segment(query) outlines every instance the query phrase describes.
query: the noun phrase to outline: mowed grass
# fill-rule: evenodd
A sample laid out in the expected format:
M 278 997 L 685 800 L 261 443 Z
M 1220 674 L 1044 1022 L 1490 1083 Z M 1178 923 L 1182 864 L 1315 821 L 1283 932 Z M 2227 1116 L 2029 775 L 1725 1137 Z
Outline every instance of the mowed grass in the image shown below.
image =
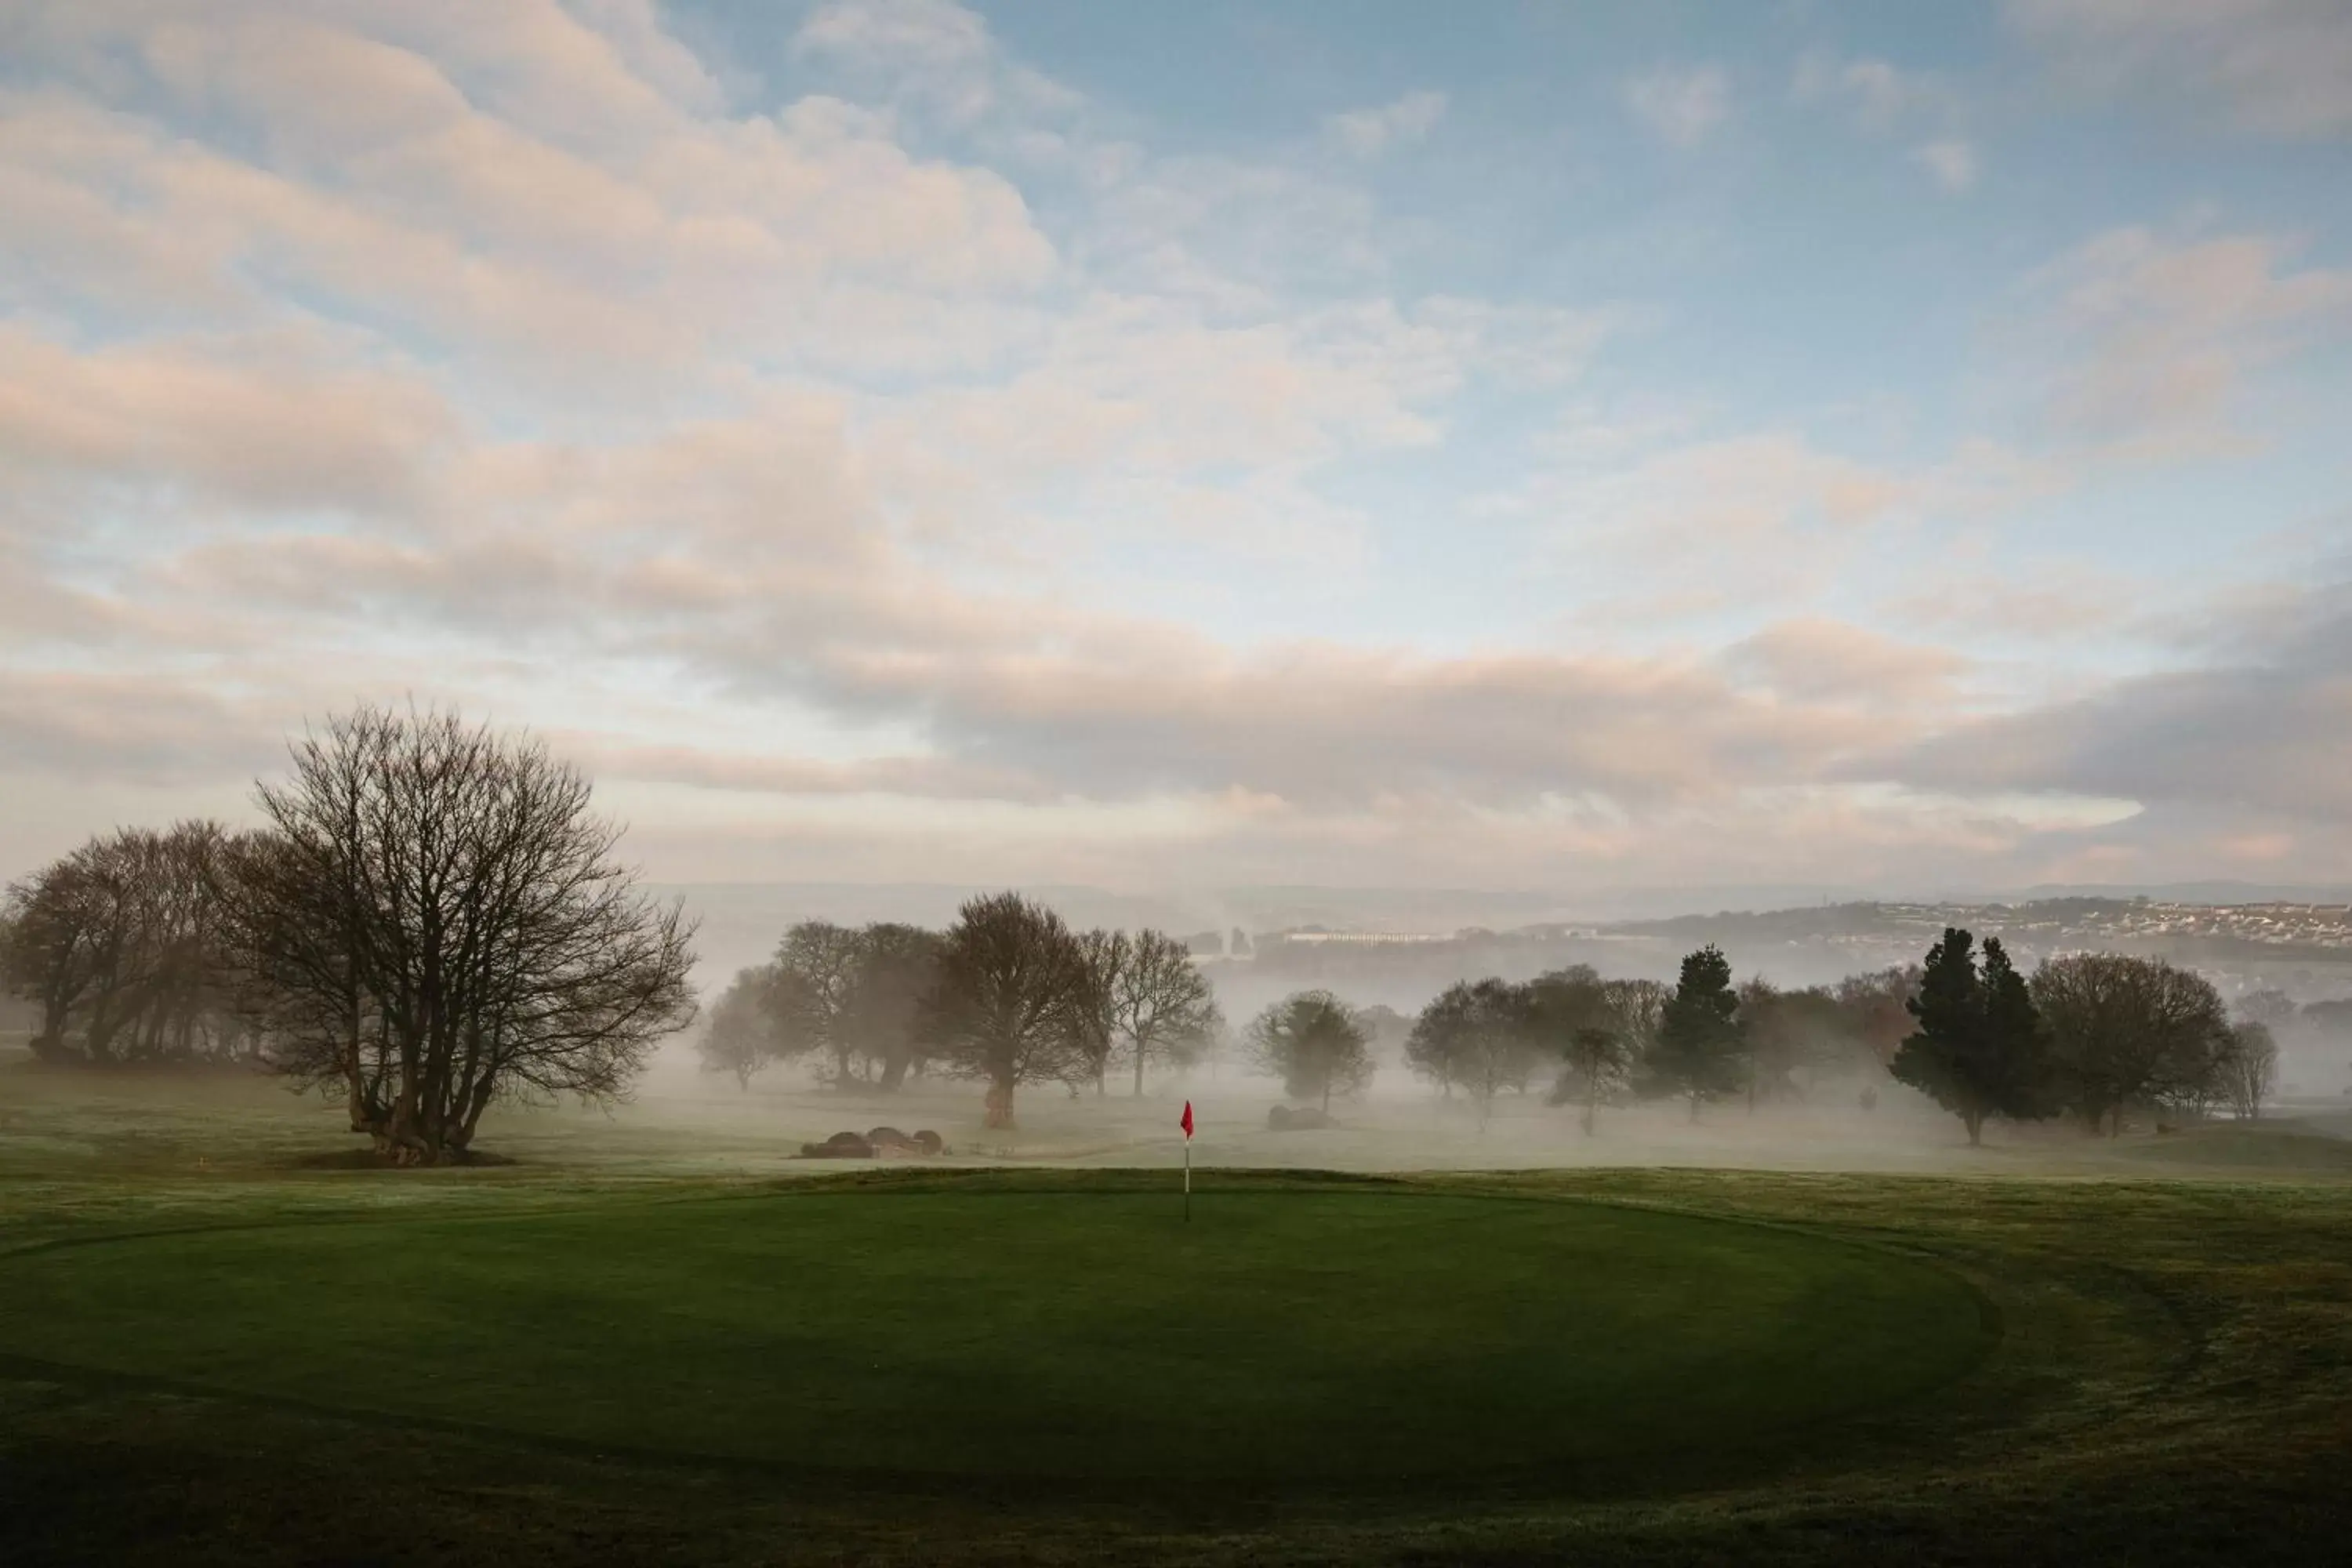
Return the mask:
M 1801 1429 L 1914 1399 L 1966 1373 L 1993 1337 L 1981 1301 L 1953 1274 L 1889 1252 L 1783 1229 L 1577 1201 L 1291 1182 L 1202 1192 L 1187 1224 L 1173 1194 L 1112 1181 L 1025 1189 L 976 1176 L 679 1202 L 612 1198 L 581 1210 L 496 1217 L 373 1218 L 204 1230 L 49 1247 L 9 1258 L 0 1282 L 0 1353 L 204 1392 L 478 1427 L 597 1449 L 883 1474 L 1363 1488 L 1521 1479 L 1562 1491 L 1631 1473 L 1722 1472 Z
M 73 1080 L 0 1070 L 0 1563 L 281 1568 L 313 1563 L 1030 1564 L 1797 1564 L 2342 1563 L 2352 1511 L 2352 1186 L 2322 1117 L 2178 1136 L 1961 1149 L 1953 1128 L 1871 1121 L 1871 1136 L 1941 1136 L 1967 1177 L 1638 1168 L 1358 1175 L 1236 1169 L 1252 1162 L 1432 1163 L 1384 1125 L 1289 1142 L 1239 1135 L 1247 1102 L 1216 1103 L 1192 1229 L 1178 1217 L 1171 1172 L 1002 1163 L 856 1173 L 785 1160 L 802 1137 L 882 1120 L 967 1134 L 971 1106 L 937 1098 L 888 1110 L 817 1096 L 504 1118 L 494 1148 L 515 1164 L 426 1172 L 322 1169 L 316 1157 L 349 1145 L 338 1116 L 267 1085 Z M 1041 1105 L 1039 1143 L 1083 1152 L 1127 1138 L 1117 1102 Z M 1673 1152 L 1625 1115 L 1596 1142 L 1552 1125 L 1560 1149 L 1640 1164 Z M 1820 1130 L 1759 1111 L 1748 1148 Z M 1541 1152 L 1536 1113 L 1496 1165 Z
M 2279 1170 L 2308 1174 L 2352 1173 L 2352 1140 L 2310 1130 L 2299 1122 L 2247 1124 L 2228 1123 L 2195 1130 L 2188 1133 L 2126 1145 L 2117 1157 L 2152 1164 L 2202 1170 Z

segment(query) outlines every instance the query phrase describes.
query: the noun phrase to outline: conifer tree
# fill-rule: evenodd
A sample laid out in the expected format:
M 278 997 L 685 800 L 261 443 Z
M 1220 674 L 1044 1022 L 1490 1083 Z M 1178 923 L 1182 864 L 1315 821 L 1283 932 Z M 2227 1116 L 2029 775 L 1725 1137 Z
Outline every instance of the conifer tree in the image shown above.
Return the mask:
M 2040 1116 L 2047 1066 L 2042 1023 L 2022 976 L 2018 973 L 1997 938 L 1986 940 L 1981 974 L 1977 965 L 1972 934 L 1949 927 L 1927 955 L 1918 994 L 1906 1005 L 1918 1027 L 1902 1042 L 1889 1068 L 1896 1079 L 1918 1089 L 1962 1119 L 1972 1146 L 1980 1144 L 1983 1121 L 1991 1115 L 2025 1119 Z
M 1688 1097 L 1691 1119 L 1696 1121 L 1702 1100 L 1736 1090 L 1745 1079 L 1742 1059 L 1743 1029 L 1738 1017 L 1739 998 L 1732 984 L 1730 964 L 1717 946 L 1711 943 L 1683 960 L 1676 990 L 1664 1006 L 1660 1031 L 1648 1065 L 1652 1079 L 1670 1091 Z

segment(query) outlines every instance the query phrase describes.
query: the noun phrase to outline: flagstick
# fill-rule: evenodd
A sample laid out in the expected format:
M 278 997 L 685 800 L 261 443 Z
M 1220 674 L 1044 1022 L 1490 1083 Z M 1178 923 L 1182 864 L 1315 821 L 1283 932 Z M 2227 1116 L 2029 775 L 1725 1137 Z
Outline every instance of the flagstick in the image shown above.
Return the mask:
M 1190 1149 L 1191 1138 L 1188 1132 L 1184 1144 L 1184 1163 L 1183 1182 L 1184 1205 L 1184 1221 L 1189 1224 L 1190 1213 Z

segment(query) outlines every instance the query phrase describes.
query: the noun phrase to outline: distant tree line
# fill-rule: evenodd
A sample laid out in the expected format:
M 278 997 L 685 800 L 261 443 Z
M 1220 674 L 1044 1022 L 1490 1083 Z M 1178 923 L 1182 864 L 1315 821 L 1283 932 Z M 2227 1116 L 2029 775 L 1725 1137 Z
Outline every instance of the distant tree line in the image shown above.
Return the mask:
M 1708 1101 L 1804 1099 L 1827 1082 L 1889 1073 L 1959 1117 L 1973 1144 L 1987 1121 L 2074 1117 L 2091 1131 L 2118 1131 L 2126 1110 L 2194 1121 L 2224 1105 L 2242 1119 L 2257 1118 L 2276 1085 L 2277 1026 L 2336 1004 L 2301 1010 L 2278 992 L 2252 994 L 2233 1016 L 2207 979 L 2161 961 L 2098 952 L 2060 956 L 2023 977 L 1995 939 L 1978 951 L 1969 931 L 1948 930 L 1920 964 L 1849 977 L 1836 984 L 1782 990 L 1759 978 L 1737 984 L 1726 956 L 1712 943 L 1684 958 L 1676 984 L 1601 977 L 1588 965 L 1570 966 L 1518 984 L 1491 978 L 1452 984 L 1412 1020 L 1403 1040 L 1403 1063 L 1447 1097 L 1466 1097 L 1484 1128 L 1499 1096 L 1526 1094 L 1549 1076 L 1550 1103 L 1575 1105 L 1589 1133 L 1602 1105 L 1633 1100 L 1680 1099 L 1695 1121 Z M 1305 991 L 1269 1007 L 1248 1030 L 1255 1061 L 1297 1097 L 1359 1092 L 1373 1074 L 1369 1045 L 1384 1032 L 1386 1009 L 1353 1010 L 1328 991 Z
M 2126 1110 L 2142 1108 L 2185 1121 L 2201 1119 L 2216 1105 L 2228 1105 L 2241 1119 L 2256 1119 L 2273 1089 L 2279 1052 L 2271 1020 L 2294 1005 L 2276 994 L 2256 994 L 2234 1018 L 2210 981 L 2163 961 L 2108 953 L 2072 953 L 2044 962 L 2028 981 L 2018 973 L 1996 938 L 1984 942 L 1980 966 L 1969 931 L 1948 928 L 1928 955 L 1919 996 L 1911 1005 L 1917 1024 L 1892 1064 L 1893 1074 L 1959 1116 L 1975 1143 L 1986 1119 L 2032 1120 L 2073 1115 L 2090 1130 L 2119 1132 Z
M 238 834 L 205 821 L 102 837 L 10 886 L 0 916 L 0 982 L 38 1011 L 31 1047 L 45 1062 L 94 1068 L 184 1062 L 250 1062 L 343 1098 L 352 1127 L 396 1163 L 432 1163 L 465 1157 L 485 1110 L 499 1100 L 570 1092 L 595 1100 L 625 1095 L 656 1042 L 693 1018 L 691 929 L 678 907 L 651 904 L 614 856 L 621 829 L 591 813 L 588 782 L 534 742 L 464 725 L 456 715 L 363 707 L 293 745 L 291 777 L 256 787 L 264 826 Z
M 1491 978 L 1453 984 L 1410 1020 L 1384 1007 L 1353 1008 L 1327 990 L 1302 991 L 1266 1008 L 1244 1033 L 1251 1059 L 1297 1098 L 1319 1100 L 1360 1092 L 1373 1078 L 1375 1043 L 1395 1038 L 1405 1067 L 1446 1097 L 1466 1099 L 1484 1127 L 1498 1098 L 1543 1090 L 1553 1104 L 1575 1103 L 1589 1131 L 1601 1105 L 1631 1099 L 1683 1098 L 1696 1118 L 1704 1102 L 1733 1096 L 1757 1100 L 1802 1097 L 1861 1064 L 1881 1071 L 1907 1029 L 1906 1002 L 1916 983 L 1916 971 L 1892 970 L 1798 991 L 1783 991 L 1758 979 L 1737 986 L 1722 952 L 1710 946 L 1686 959 L 1675 986 L 1644 979 L 1603 979 L 1591 965 L 1571 965 L 1519 984 Z
M 854 929 L 813 920 L 791 927 L 769 962 L 740 972 L 716 1002 L 698 1048 L 707 1069 L 731 1072 L 743 1085 L 771 1063 L 806 1061 L 824 1083 L 887 1092 L 927 1070 L 983 1082 L 987 1124 L 1012 1125 L 1016 1090 L 1024 1084 L 1051 1081 L 1102 1092 L 1115 1069 L 1141 1095 L 1150 1067 L 1187 1067 L 1213 1047 L 1225 1024 L 1187 942 L 1154 930 L 1075 931 L 1052 910 L 1013 892 L 970 900 L 944 933 L 884 922 Z
M 236 963 L 223 904 L 213 892 L 236 841 L 215 823 L 187 821 L 163 831 L 131 827 L 98 838 L 11 887 L 0 913 L 0 984 L 26 1006 L 33 1053 L 52 1063 L 112 1064 L 256 1060 L 262 1047 L 249 974 Z

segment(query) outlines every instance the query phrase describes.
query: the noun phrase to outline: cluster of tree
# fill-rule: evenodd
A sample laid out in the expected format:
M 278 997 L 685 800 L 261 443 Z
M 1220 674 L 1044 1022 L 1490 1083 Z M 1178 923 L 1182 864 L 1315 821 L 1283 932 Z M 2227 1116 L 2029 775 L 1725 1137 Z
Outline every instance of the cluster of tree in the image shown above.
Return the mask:
M 937 982 L 943 943 L 939 934 L 902 923 L 877 922 L 856 929 L 824 921 L 806 921 L 791 927 L 770 962 L 740 972 L 712 1007 L 709 1026 L 697 1047 L 708 1069 L 732 1071 L 746 1087 L 755 1072 L 775 1061 L 810 1059 L 828 1083 L 895 1089 L 924 1066 L 929 1046 L 918 1026 L 919 1002 Z
M 2299 1005 L 2286 993 L 2274 989 L 2263 989 L 2243 996 L 2235 1003 L 2233 1010 L 2242 1021 L 2262 1024 L 2283 1052 L 2290 1048 L 2308 1058 L 2317 1057 L 2330 1058 L 2340 1066 L 2352 1050 L 2352 999 L 2321 1000 Z
M 1450 1096 L 1457 1088 L 1469 1095 L 1484 1125 L 1498 1093 L 1523 1092 L 1547 1069 L 1558 1073 L 1550 1093 L 1554 1103 L 1577 1102 L 1589 1132 L 1601 1103 L 1624 1097 L 1686 1099 L 1694 1119 L 1706 1100 L 1743 1094 L 1748 1101 L 1805 1097 L 1824 1082 L 1883 1062 L 1892 1053 L 1914 975 L 1901 969 L 1852 977 L 1836 986 L 1782 991 L 1759 979 L 1734 987 L 1729 963 L 1711 944 L 1685 957 L 1675 986 L 1643 979 L 1603 979 L 1589 965 L 1570 966 L 1517 985 L 1493 979 L 1458 984 L 1439 995 L 1417 1018 L 1404 1053 L 1409 1066 Z
M 621 829 L 591 813 L 589 784 L 536 742 L 466 726 L 454 715 L 367 708 L 333 721 L 293 747 L 291 778 L 256 789 L 265 826 L 239 835 L 205 823 L 98 840 L 11 888 L 0 939 L 0 976 L 42 1009 L 35 1049 L 52 1061 L 117 1062 L 172 1055 L 239 1054 L 347 1100 L 352 1125 L 397 1163 L 431 1163 L 464 1157 L 486 1108 L 502 1099 L 572 1092 L 593 1100 L 625 1094 L 656 1042 L 692 1019 L 690 927 L 678 907 L 650 904 L 613 857 Z
M 1627 1096 L 1687 1098 L 1695 1118 L 1705 1100 L 1744 1092 L 1750 1100 L 1805 1095 L 1829 1079 L 1884 1064 L 1899 1042 L 1914 972 L 1896 970 L 1850 978 L 1837 986 L 1783 992 L 1759 980 L 1734 988 L 1729 964 L 1710 946 L 1688 957 L 1675 987 L 1646 979 L 1603 979 L 1590 965 L 1573 965 L 1517 984 L 1496 978 L 1454 983 L 1408 1022 L 1384 1007 L 1352 1008 L 1327 990 L 1302 991 L 1265 1009 L 1245 1034 L 1252 1059 L 1260 1069 L 1283 1079 L 1289 1095 L 1328 1103 L 1331 1094 L 1359 1093 L 1373 1074 L 1372 1045 L 1391 1034 L 1402 1037 L 1403 1063 L 1450 1098 L 1459 1091 L 1472 1102 L 1484 1127 L 1499 1095 L 1524 1093 L 1549 1076 L 1553 1103 L 1577 1102 L 1589 1132 L 1601 1103 Z
M 771 1062 L 814 1059 L 820 1078 L 836 1086 L 896 1089 L 909 1076 L 932 1068 L 986 1082 L 989 1125 L 1011 1125 L 1014 1093 L 1021 1084 L 1050 1080 L 1103 1090 L 1112 1069 L 1132 1074 L 1133 1093 L 1141 1095 L 1150 1066 L 1187 1066 L 1213 1047 L 1223 1026 L 1213 993 L 1184 942 L 1153 930 L 1075 931 L 1052 910 L 1011 892 L 971 900 L 943 934 L 890 923 L 851 929 L 815 921 L 793 925 L 769 963 L 741 972 L 717 1002 L 700 1049 L 707 1068 L 734 1072 L 741 1083 Z
M 132 827 L 96 839 L 11 887 L 0 922 L 0 981 L 33 1014 L 29 1045 L 38 1058 L 58 1064 L 113 1065 L 251 1059 L 262 1043 L 251 1011 L 248 977 L 235 961 L 221 900 L 213 894 L 233 840 L 216 823 L 186 821 L 163 832 Z
M 2222 1103 L 2251 1120 L 2272 1092 L 2279 1056 L 2273 1026 L 2296 1010 L 2283 995 L 2256 993 L 2233 1018 L 2209 981 L 2160 961 L 2104 953 L 2074 954 L 2043 963 L 2028 981 L 1995 940 L 1985 942 L 1980 965 L 1970 932 L 1948 930 L 1920 965 L 1850 977 L 1835 985 L 1781 990 L 1758 978 L 1737 985 L 1726 956 L 1712 944 L 1685 957 L 1676 984 L 1602 977 L 1580 964 L 1519 984 L 1491 978 L 1452 984 L 1413 1019 L 1402 1050 L 1407 1066 L 1446 1093 L 1468 1096 L 1484 1128 L 1496 1100 L 1552 1072 L 1551 1103 L 1577 1103 L 1589 1133 L 1601 1105 L 1622 1098 L 1682 1098 L 1695 1121 L 1709 1100 L 1803 1098 L 1826 1082 L 1885 1069 L 1959 1116 L 1975 1143 L 1986 1120 L 2076 1115 L 2091 1129 L 2119 1129 L 2126 1108 L 2148 1107 L 2192 1119 Z M 1368 1044 L 1379 1036 L 1386 1009 L 1352 1009 L 1326 990 L 1302 992 L 1265 1010 L 1248 1031 L 1254 1059 L 1296 1096 L 1322 1099 L 1360 1090 L 1373 1071 Z
M 2163 961 L 2106 953 L 2076 953 L 2047 961 L 2028 980 L 2018 973 L 1996 938 L 1985 942 L 1980 967 L 1969 931 L 1951 928 L 1929 952 L 1919 993 L 1910 1007 L 1917 1025 L 1891 1064 L 1893 1074 L 1961 1117 L 1973 1144 L 1989 1117 L 2022 1121 L 2073 1114 L 2091 1129 L 2119 1132 L 2126 1109 L 2142 1106 L 2196 1119 L 2226 1103 L 2242 1119 L 2258 1118 L 2275 1078 L 2278 1049 L 2270 1026 L 2260 1017 L 2232 1016 L 2209 980 Z
M 1255 1017 L 1244 1034 L 1246 1058 L 1260 1071 L 1281 1079 L 1286 1095 L 1314 1101 L 1327 1113 L 1332 1094 L 1355 1095 L 1368 1086 L 1376 1068 L 1370 1050 L 1378 1025 L 1367 1011 L 1351 1008 L 1328 990 L 1303 991 L 1269 1005 Z

